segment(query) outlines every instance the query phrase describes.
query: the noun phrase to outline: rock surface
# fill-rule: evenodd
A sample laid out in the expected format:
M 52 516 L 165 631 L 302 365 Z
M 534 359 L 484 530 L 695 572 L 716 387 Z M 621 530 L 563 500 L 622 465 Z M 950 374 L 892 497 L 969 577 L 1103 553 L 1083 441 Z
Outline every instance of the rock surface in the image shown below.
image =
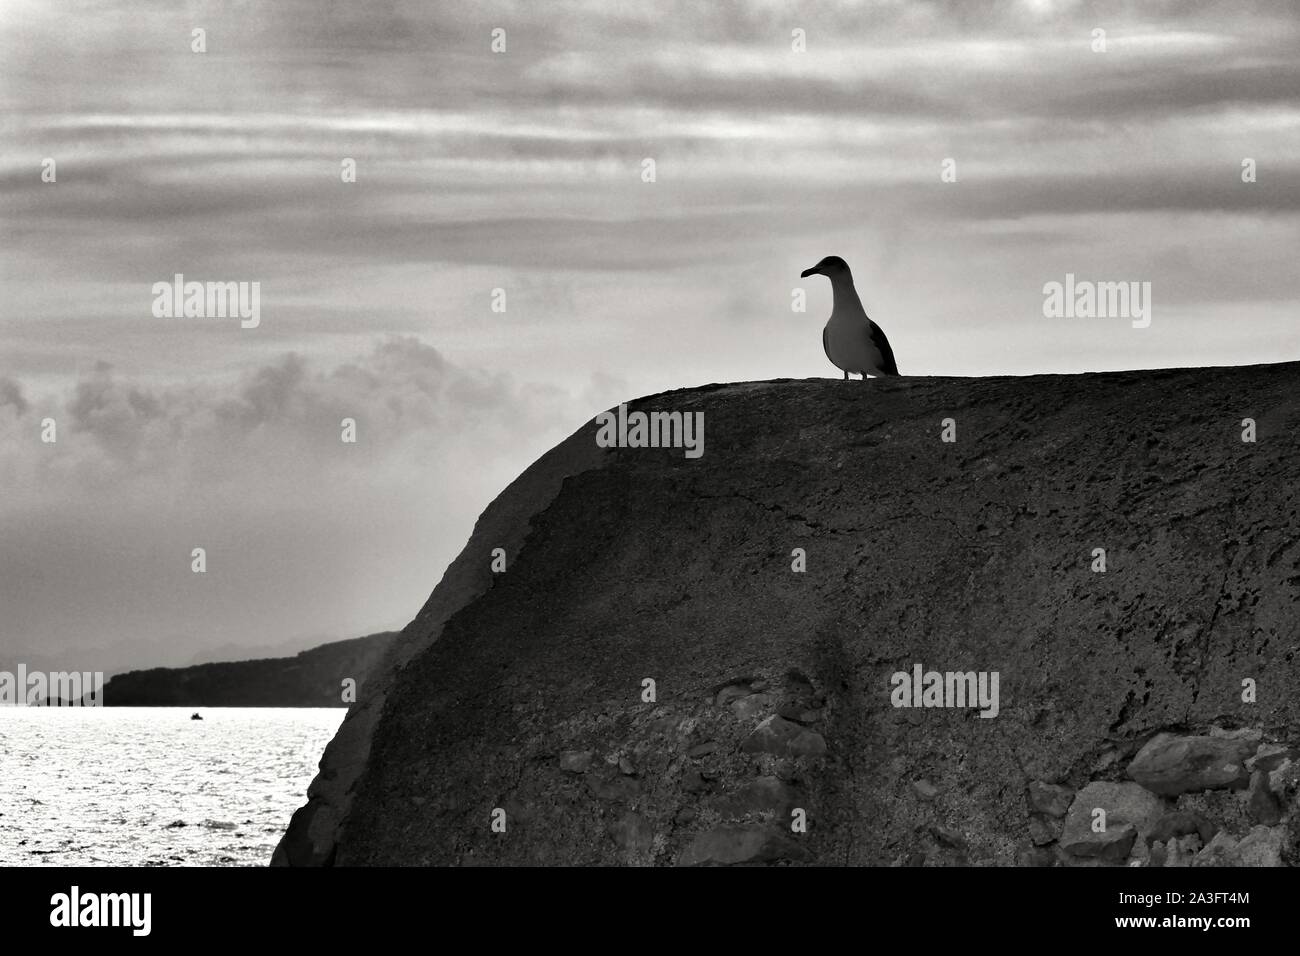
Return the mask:
M 1257 743 L 1293 744 L 1300 721 L 1298 630 L 1300 364 L 1013 378 L 763 382 L 672 392 L 631 403 L 631 409 L 705 413 L 707 445 L 699 460 L 665 448 L 598 449 L 592 422 L 538 461 L 485 510 L 466 548 L 393 648 L 385 675 L 348 716 L 275 860 L 293 864 L 916 864 L 1097 862 L 1031 843 L 1031 813 L 1041 818 L 1034 837 L 1050 841 L 1060 818 L 1028 806 L 1025 790 L 1036 780 L 1083 792 L 1098 782 L 1115 786 L 1137 752 L 1159 732 L 1207 738 L 1215 722 L 1256 729 Z M 973 708 L 893 707 L 890 678 L 914 667 L 1000 674 L 1000 713 L 986 720 Z M 765 810 L 762 780 L 777 780 L 797 796 L 797 809 L 780 793 Z M 1225 813 L 1214 823 L 1240 844 L 1250 827 Z M 723 819 L 715 801 L 739 795 L 743 823 Z M 561 753 L 594 753 L 589 769 L 560 765 Z M 1170 839 L 1182 860 L 1202 841 L 1190 833 Z M 1240 441 L 1244 416 L 1258 421 L 1258 442 Z M 490 573 L 491 550 L 510 555 L 506 573 Z M 956 420 L 957 442 L 941 443 L 942 419 Z M 1257 701 L 1242 701 L 1242 679 L 1258 682 Z M 1132 821 L 1134 860 L 1149 847 Z M 489 826 L 496 808 L 509 819 L 505 834 Z M 794 549 L 804 549 L 806 572 L 792 571 Z M 936 788 L 927 798 L 910 785 L 921 778 Z M 1094 571 L 1097 548 L 1105 549 L 1106 571 Z M 1240 803 L 1245 791 L 1210 791 Z

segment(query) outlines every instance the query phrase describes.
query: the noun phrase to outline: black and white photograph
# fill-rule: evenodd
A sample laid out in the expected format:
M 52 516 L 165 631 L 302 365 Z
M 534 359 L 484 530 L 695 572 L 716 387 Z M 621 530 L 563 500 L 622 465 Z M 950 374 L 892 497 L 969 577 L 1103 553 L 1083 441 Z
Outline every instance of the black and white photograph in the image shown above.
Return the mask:
M 707 898 L 712 917 L 768 895 L 775 918 L 838 896 L 928 928 L 929 943 L 964 940 L 966 912 L 1013 931 L 1237 945 L 1285 927 L 1285 870 L 1300 860 L 1300 3 L 1278 0 L 0 0 L 0 914 L 8 940 L 331 943 L 330 911 L 379 907 L 399 935 L 439 912 L 487 927 L 529 921 L 494 898 L 537 904 L 539 925 L 613 911 L 647 925 Z M 826 930 L 858 918 L 856 904 L 828 910 Z

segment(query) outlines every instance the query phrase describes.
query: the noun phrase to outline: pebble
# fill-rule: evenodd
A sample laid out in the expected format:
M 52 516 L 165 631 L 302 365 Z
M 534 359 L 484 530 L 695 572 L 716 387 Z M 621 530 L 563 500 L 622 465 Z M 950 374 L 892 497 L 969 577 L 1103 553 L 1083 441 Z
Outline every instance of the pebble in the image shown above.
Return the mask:
M 560 755 L 559 762 L 560 769 L 565 772 L 577 774 L 585 773 L 590 768 L 594 755 L 593 751 L 566 751 Z
M 912 787 L 915 793 L 923 800 L 929 800 L 934 798 L 938 793 L 938 788 L 928 780 L 924 779 L 919 779 L 912 782 Z

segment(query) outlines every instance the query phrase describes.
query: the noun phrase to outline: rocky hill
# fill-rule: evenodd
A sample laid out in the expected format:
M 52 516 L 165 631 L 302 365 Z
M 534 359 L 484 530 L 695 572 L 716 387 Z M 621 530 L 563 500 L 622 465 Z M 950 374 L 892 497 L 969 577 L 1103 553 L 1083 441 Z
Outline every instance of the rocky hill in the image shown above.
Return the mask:
M 701 458 L 668 448 L 599 448 L 594 421 L 537 461 L 482 514 L 474 533 L 323 756 L 321 772 L 275 854 L 279 864 L 562 864 L 1207 865 L 1299 862 L 1300 584 L 1300 363 L 1266 366 L 1008 378 L 758 382 L 671 392 L 632 402 L 631 410 L 703 412 L 706 440 Z M 506 554 L 505 572 L 491 570 L 497 548 Z
M 104 706 L 315 707 L 343 706 L 342 681 L 350 677 L 362 686 L 397 635 L 393 631 L 322 645 L 291 657 L 203 664 L 184 668 L 157 668 L 127 672 L 111 678 L 103 688 Z

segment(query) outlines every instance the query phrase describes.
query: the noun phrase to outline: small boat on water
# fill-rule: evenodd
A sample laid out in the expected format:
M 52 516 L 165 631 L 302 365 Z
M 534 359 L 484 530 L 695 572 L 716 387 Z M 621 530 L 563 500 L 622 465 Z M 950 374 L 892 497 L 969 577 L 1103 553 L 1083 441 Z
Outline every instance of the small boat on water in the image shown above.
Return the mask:
M 199 713 L 196 712 L 191 715 L 191 720 L 203 720 Z

